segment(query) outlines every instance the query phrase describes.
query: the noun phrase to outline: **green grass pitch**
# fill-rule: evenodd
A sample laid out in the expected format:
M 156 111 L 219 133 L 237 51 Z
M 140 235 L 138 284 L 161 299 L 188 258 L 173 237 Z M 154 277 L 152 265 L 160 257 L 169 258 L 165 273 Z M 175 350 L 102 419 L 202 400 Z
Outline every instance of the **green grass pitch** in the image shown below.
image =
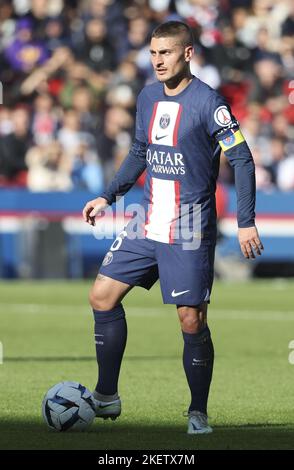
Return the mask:
M 97 420 L 84 433 L 56 433 L 47 428 L 41 417 L 41 402 L 46 391 L 56 383 L 65 380 L 78 381 L 93 390 L 96 379 L 92 315 L 87 303 L 88 282 L 54 282 L 0 283 L 0 340 L 3 346 L 3 362 L 0 366 L 0 449 L 154 449 L 294 449 L 294 367 L 289 360 L 289 342 L 294 339 L 293 281 L 271 280 L 241 283 L 216 282 L 209 314 L 216 354 L 214 374 L 209 403 L 210 422 L 214 429 L 214 434 L 202 436 L 187 436 L 186 431 L 186 419 L 183 414 L 189 403 L 189 394 L 181 362 L 182 340 L 175 308 L 162 303 L 158 284 L 149 293 L 138 287 L 129 294 L 124 304 L 127 312 L 129 332 L 128 343 L 121 372 L 120 391 L 123 402 L 123 414 L 116 422 Z

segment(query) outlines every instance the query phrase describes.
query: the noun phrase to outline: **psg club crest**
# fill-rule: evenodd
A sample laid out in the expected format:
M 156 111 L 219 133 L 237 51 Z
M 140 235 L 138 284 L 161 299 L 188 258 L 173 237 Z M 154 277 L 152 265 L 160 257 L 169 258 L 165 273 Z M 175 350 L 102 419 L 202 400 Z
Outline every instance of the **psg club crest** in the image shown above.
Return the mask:
M 163 114 L 160 119 L 159 124 L 162 129 L 166 129 L 169 125 L 170 121 L 170 117 L 169 114 Z
M 102 265 L 102 266 L 106 266 L 110 264 L 111 263 L 113 259 L 113 255 L 111 251 L 107 252 L 103 260 Z

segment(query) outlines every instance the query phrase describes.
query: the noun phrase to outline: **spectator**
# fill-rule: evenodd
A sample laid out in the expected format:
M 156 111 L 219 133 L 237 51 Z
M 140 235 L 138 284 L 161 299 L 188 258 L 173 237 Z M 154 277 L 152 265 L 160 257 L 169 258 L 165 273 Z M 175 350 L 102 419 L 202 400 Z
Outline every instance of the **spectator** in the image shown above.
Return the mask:
M 104 186 L 104 180 L 103 169 L 101 165 L 97 155 L 95 151 L 91 148 L 87 139 L 81 139 L 78 151 L 75 156 L 71 173 L 73 184 L 75 189 L 83 189 L 88 190 L 96 194 L 102 191 Z
M 57 126 L 57 118 L 53 111 L 53 101 L 52 97 L 48 94 L 43 94 L 38 96 L 35 100 L 34 107 L 34 113 L 32 123 L 32 130 L 35 144 L 42 146 L 48 144 L 54 140 L 54 136 Z
M 67 191 L 72 189 L 73 185 L 70 177 L 71 169 L 71 163 L 69 158 L 62 150 L 62 146 L 57 142 L 55 141 L 44 147 L 32 147 L 28 152 L 26 156 L 26 161 L 28 168 L 28 188 L 32 191 L 38 192 L 49 191 Z
M 30 145 L 31 136 L 29 130 L 29 115 L 27 110 L 19 108 L 12 112 L 12 122 L 13 132 L 7 134 L 1 137 L 0 142 L 0 181 L 1 185 L 25 185 L 26 170 L 25 155 Z
M 277 180 L 278 188 L 283 191 L 293 191 L 294 189 L 294 155 L 292 155 L 287 158 L 279 163 L 277 173 Z
M 221 84 L 221 78 L 217 68 L 211 64 L 206 62 L 205 54 L 204 51 L 199 48 L 196 48 L 194 56 L 191 62 L 191 70 L 192 74 L 196 76 L 201 80 L 208 84 L 210 86 L 215 89 L 219 88 Z
M 78 113 L 81 131 L 86 132 L 92 133 L 94 135 L 96 134 L 98 126 L 98 118 L 97 111 L 99 107 L 99 101 L 87 86 L 83 85 L 75 88 L 73 92 L 72 99 L 72 106 L 74 110 Z
M 141 89 L 143 84 L 142 78 L 141 78 L 137 68 L 136 64 L 133 60 L 125 58 L 120 64 L 117 69 L 117 72 L 112 78 L 109 85 L 109 88 L 119 85 L 123 84 L 129 86 L 132 90 L 135 96 L 136 96 Z
M 260 164 L 266 165 L 270 163 L 270 142 L 266 127 L 261 119 L 262 114 L 261 111 L 261 106 L 257 105 L 250 105 L 247 116 L 242 123 L 242 131 L 245 137 L 250 148 L 255 148 L 258 153 L 259 157 Z
M 289 141 L 290 143 L 290 132 L 291 134 L 290 126 L 286 118 L 283 114 L 278 114 L 274 116 L 271 122 L 271 129 L 272 135 L 273 135 L 284 140 L 285 142 Z
M 28 73 L 37 66 L 42 64 L 45 62 L 49 55 L 44 43 L 34 40 L 32 30 L 33 26 L 31 21 L 27 18 L 23 18 L 18 21 L 16 27 L 16 38 L 5 50 L 5 57 L 13 70 Z
M 44 27 L 45 44 L 48 51 L 52 54 L 59 47 L 65 47 L 63 46 L 69 47 L 71 46 L 71 42 L 68 34 L 65 27 L 64 20 L 60 17 L 50 17 L 46 20 L 45 29 Z
M 281 61 L 284 71 L 284 75 L 286 79 L 291 80 L 294 76 L 294 35 L 290 36 L 282 36 L 280 41 L 279 48 L 279 52 Z
M 270 57 L 259 60 L 254 67 L 256 75 L 251 92 L 249 97 L 250 101 L 254 101 L 264 105 L 270 113 L 274 114 L 283 111 L 283 110 L 287 103 L 286 97 L 283 93 L 283 84 L 282 67 L 280 62 L 278 62 L 274 56 L 270 56 Z
M 227 24 L 222 29 L 222 42 L 218 43 L 209 49 L 209 53 L 208 58 L 209 62 L 215 64 L 220 72 L 223 83 L 237 82 L 238 83 L 245 79 L 250 68 L 249 66 L 251 54 L 248 48 L 241 44 L 236 37 L 236 34 L 231 25 Z
M 0 35 L 1 39 L 0 44 L 0 53 L 7 47 L 12 40 L 15 28 L 15 21 L 13 17 L 13 8 L 10 0 L 2 0 L 0 4 Z
M 257 44 L 256 45 L 254 49 L 253 47 L 253 61 L 256 62 L 261 60 L 270 57 L 279 61 L 279 54 L 275 55 L 272 51 L 274 48 L 273 42 L 271 42 L 271 38 L 269 34 L 268 29 L 265 27 L 261 27 L 258 31 L 256 36 L 256 40 Z
M 87 64 L 90 68 L 96 72 L 107 71 L 113 70 L 115 66 L 115 52 L 112 46 L 109 42 L 106 35 L 106 28 L 104 23 L 101 19 L 95 18 L 88 21 L 85 28 L 85 39 L 76 49 L 77 58 Z
M 87 189 L 93 192 L 99 192 L 102 188 L 104 182 L 101 165 L 97 153 L 94 148 L 95 140 L 93 136 L 88 132 L 82 132 L 81 130 L 78 111 L 73 110 L 69 110 L 65 112 L 62 126 L 57 135 L 58 140 L 65 155 L 70 163 L 70 173 L 73 181 L 74 187 Z
M 258 190 L 262 190 L 266 191 L 272 189 L 273 185 L 272 184 L 272 180 L 270 171 L 265 168 L 262 161 L 262 156 L 259 148 L 255 147 L 254 149 L 254 147 L 250 150 L 252 150 L 252 154 L 254 159 L 255 167 L 256 189 Z
M 284 21 L 281 26 L 281 32 L 282 36 L 293 37 L 294 35 L 294 6 L 293 2 L 290 2 L 291 10 L 290 8 L 289 14 Z
M 148 41 L 148 35 L 150 26 L 145 18 L 141 17 L 137 17 L 130 20 L 129 22 L 127 40 L 128 38 L 128 51 L 138 51 L 144 47 Z
M 131 143 L 131 131 L 134 124 L 134 120 L 128 111 L 118 106 L 111 106 L 105 113 L 104 125 L 99 131 L 97 135 L 97 140 L 98 152 L 101 157 L 104 168 L 106 182 L 112 178 L 114 173 L 114 157 L 116 149 L 123 146 L 126 148 L 125 142 Z
M 69 108 L 73 106 L 73 97 L 74 93 L 77 88 L 85 86 L 90 89 L 92 96 L 93 101 L 96 97 L 102 95 L 105 91 L 107 82 L 109 79 L 108 72 L 106 72 L 106 76 L 101 75 L 94 72 L 86 65 L 82 62 L 72 62 L 65 70 L 63 85 L 59 95 L 59 99 L 61 104 L 64 108 Z
M 12 113 L 10 109 L 6 107 L 2 106 L 0 108 L 0 136 L 5 136 L 5 135 L 13 133 Z
M 268 170 L 271 174 L 272 182 L 276 185 L 278 184 L 277 179 L 278 181 L 278 176 L 280 165 L 281 162 L 284 161 L 287 155 L 286 152 L 285 144 L 285 140 L 282 138 L 277 137 L 273 137 L 270 142 L 271 156 L 271 161 L 267 168 Z

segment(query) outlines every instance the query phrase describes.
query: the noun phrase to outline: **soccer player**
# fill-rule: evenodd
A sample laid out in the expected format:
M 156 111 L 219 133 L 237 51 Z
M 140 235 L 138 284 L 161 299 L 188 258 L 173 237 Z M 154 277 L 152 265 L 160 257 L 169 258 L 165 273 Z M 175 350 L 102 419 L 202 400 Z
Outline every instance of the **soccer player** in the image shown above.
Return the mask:
M 255 224 L 255 176 L 253 159 L 238 124 L 225 100 L 215 91 L 191 74 L 189 65 L 193 52 L 193 39 L 189 27 L 181 22 L 171 21 L 158 26 L 153 32 L 150 47 L 151 60 L 158 82 L 145 87 L 138 96 L 135 139 L 129 153 L 111 184 L 101 196 L 87 203 L 83 211 L 83 218 L 91 225 L 95 225 L 95 216 L 128 191 L 146 168 L 147 172 L 144 190 L 143 206 L 145 210 L 144 231 L 136 238 L 131 234 L 130 223 L 112 245 L 104 259 L 99 273 L 90 293 L 90 302 L 94 312 L 97 361 L 99 366 L 99 378 L 94 394 L 97 416 L 114 419 L 121 414 L 121 402 L 118 392 L 118 379 L 127 337 L 127 328 L 122 299 L 135 285 L 149 289 L 159 277 L 164 303 L 176 305 L 184 342 L 183 364 L 191 394 L 191 402 L 187 411 L 189 435 L 212 432 L 207 420 L 207 403 L 213 367 L 214 351 L 210 333 L 207 323 L 207 307 L 210 297 L 213 279 L 213 268 L 216 233 L 215 191 L 221 148 L 234 168 L 238 205 L 237 209 L 238 235 L 241 249 L 245 258 L 254 258 L 263 248 Z

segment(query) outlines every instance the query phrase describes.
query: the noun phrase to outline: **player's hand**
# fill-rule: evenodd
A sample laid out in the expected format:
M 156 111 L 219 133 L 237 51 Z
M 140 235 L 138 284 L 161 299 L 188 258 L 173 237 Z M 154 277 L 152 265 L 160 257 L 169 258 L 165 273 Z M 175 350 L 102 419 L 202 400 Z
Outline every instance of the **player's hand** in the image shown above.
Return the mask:
M 256 254 L 261 255 L 264 248 L 259 236 L 257 229 L 254 225 L 253 227 L 243 228 L 238 228 L 238 237 L 241 249 L 242 252 L 245 258 L 250 259 L 248 258 L 254 259 Z
M 85 206 L 83 210 L 83 215 L 84 221 L 88 223 L 93 226 L 95 225 L 95 217 L 108 206 L 107 200 L 101 197 L 99 197 L 95 199 L 88 202 Z

